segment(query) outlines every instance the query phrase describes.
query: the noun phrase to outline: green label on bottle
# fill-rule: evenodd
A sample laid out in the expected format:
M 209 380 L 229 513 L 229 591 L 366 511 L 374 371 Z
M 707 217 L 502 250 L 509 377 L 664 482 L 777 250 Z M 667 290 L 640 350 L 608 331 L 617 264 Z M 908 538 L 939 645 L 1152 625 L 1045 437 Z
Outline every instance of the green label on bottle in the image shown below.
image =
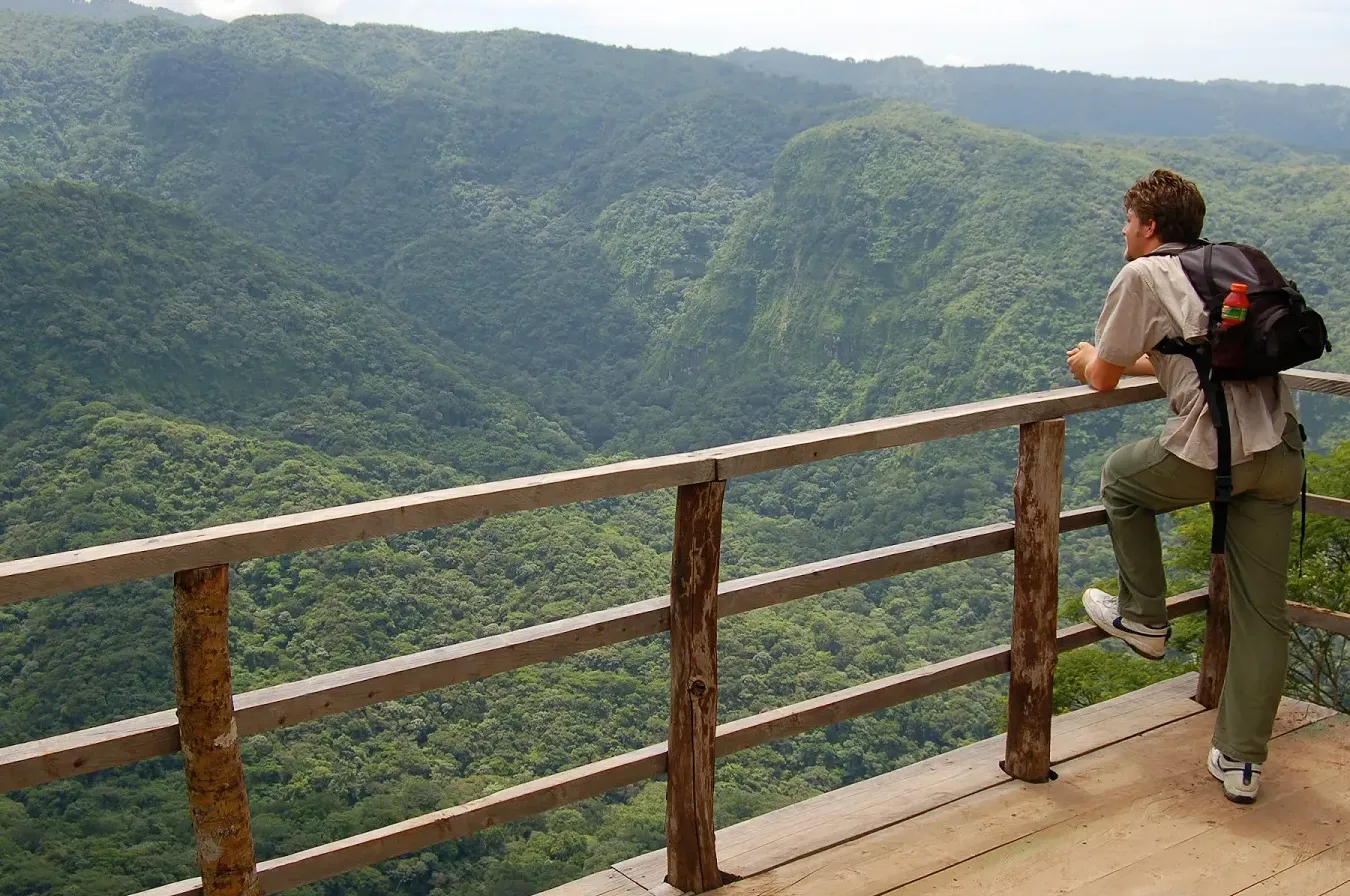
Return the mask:
M 1225 305 L 1222 310 L 1222 319 L 1225 321 L 1230 321 L 1235 324 L 1245 322 L 1247 315 L 1247 308 Z

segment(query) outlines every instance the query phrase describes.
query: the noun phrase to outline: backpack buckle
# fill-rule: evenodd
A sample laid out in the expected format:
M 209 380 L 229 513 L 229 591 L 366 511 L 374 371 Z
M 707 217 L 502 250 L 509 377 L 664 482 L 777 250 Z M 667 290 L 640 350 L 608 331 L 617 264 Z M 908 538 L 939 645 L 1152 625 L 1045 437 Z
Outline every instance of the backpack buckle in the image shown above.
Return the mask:
M 1231 498 L 1233 491 L 1233 479 L 1231 475 L 1216 475 L 1215 484 L 1215 498 L 1216 502 L 1228 502 Z

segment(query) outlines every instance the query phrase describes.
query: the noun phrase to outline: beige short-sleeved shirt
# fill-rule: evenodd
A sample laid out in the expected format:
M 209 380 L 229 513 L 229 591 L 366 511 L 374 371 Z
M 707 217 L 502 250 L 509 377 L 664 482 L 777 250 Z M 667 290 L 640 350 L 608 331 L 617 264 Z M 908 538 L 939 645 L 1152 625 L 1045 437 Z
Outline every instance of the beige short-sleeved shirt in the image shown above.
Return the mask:
M 1098 356 L 1112 364 L 1128 367 L 1147 352 L 1174 414 L 1162 430 L 1161 443 L 1166 450 L 1191 464 L 1208 469 L 1217 468 L 1217 445 L 1215 431 L 1193 362 L 1184 356 L 1164 354 L 1153 349 L 1165 337 L 1196 338 L 1207 334 L 1207 316 L 1203 303 L 1190 283 L 1178 258 L 1169 255 L 1139 258 L 1127 264 L 1114 279 L 1096 328 L 1095 340 Z M 1286 414 L 1297 415 L 1292 396 L 1280 376 L 1224 383 L 1232 435 L 1232 464 L 1248 462 L 1256 454 L 1273 448 L 1282 438 Z

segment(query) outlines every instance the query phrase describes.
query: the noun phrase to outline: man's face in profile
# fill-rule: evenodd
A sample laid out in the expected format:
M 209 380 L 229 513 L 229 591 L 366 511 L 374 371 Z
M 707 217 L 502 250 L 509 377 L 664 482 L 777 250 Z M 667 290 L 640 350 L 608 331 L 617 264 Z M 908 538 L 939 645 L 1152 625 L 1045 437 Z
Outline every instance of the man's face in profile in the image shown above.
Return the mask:
M 1149 251 L 1147 244 L 1153 237 L 1156 231 L 1156 222 L 1151 220 L 1146 223 L 1141 223 L 1135 210 L 1129 209 L 1126 213 L 1125 223 L 1122 230 L 1126 245 L 1125 252 L 1125 260 L 1129 262 L 1143 256 Z

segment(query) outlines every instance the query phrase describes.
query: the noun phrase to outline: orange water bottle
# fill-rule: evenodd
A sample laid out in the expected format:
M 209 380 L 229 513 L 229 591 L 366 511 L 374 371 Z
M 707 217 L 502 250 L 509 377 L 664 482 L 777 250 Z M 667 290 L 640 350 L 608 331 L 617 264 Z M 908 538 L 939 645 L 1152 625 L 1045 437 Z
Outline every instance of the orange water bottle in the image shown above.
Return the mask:
M 1240 282 L 1233 282 L 1229 293 L 1226 297 L 1223 304 L 1220 323 L 1220 330 L 1228 330 L 1245 322 L 1250 304 L 1248 296 L 1248 285 Z

